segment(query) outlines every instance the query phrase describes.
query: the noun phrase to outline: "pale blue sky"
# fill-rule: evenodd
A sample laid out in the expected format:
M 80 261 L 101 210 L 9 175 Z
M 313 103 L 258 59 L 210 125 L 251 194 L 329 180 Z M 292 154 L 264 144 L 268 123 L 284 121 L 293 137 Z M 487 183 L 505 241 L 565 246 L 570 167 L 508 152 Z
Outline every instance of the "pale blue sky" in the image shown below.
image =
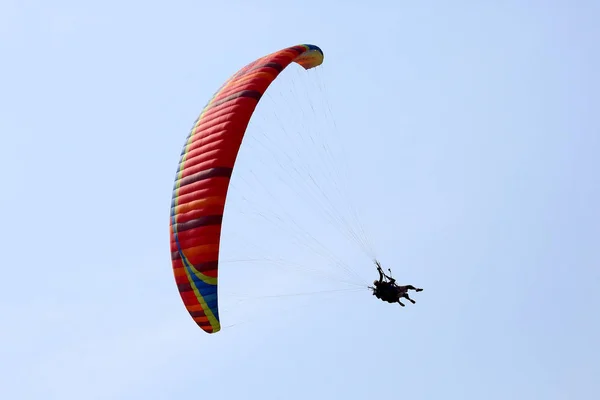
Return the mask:
M 0 236 L 0 316 L 0 399 L 354 399 L 383 398 L 476 400 L 600 398 L 600 321 L 600 211 L 600 111 L 599 3 L 594 1 L 241 1 L 103 2 L 4 0 L 0 3 L 1 206 L 4 224 Z M 211 337 L 194 325 L 183 307 L 172 278 L 168 244 L 168 216 L 172 184 L 182 144 L 194 120 L 213 92 L 236 70 L 259 56 L 298 43 L 318 44 L 326 54 L 323 67 L 304 75 L 294 69 L 282 75 L 251 126 L 283 143 L 280 123 L 295 131 L 330 126 L 321 102 L 326 91 L 306 91 L 318 107 L 313 114 L 295 114 L 293 87 L 326 89 L 338 132 L 325 131 L 334 150 L 342 140 L 352 196 L 382 263 L 392 268 L 399 281 L 425 287 L 405 309 L 377 301 L 366 291 L 265 299 L 258 296 L 323 290 L 318 278 L 303 282 L 307 274 L 245 261 L 223 263 L 221 270 L 222 319 L 227 328 Z M 275 192 L 284 187 L 249 140 L 240 155 L 238 179 L 232 190 L 231 215 L 225 224 L 223 256 L 268 259 L 276 249 L 283 268 L 294 262 L 340 273 L 265 225 L 251 225 L 243 208 L 243 196 L 254 197 L 268 212 L 282 205 L 300 221 L 314 221 L 301 199 L 270 203 L 248 179 L 254 175 Z M 332 239 L 327 245 L 368 283 L 376 277 L 367 257 L 351 245 Z M 312 235 L 329 239 L 330 226 L 323 220 L 308 225 Z M 319 158 L 307 156 L 304 165 L 317 165 Z

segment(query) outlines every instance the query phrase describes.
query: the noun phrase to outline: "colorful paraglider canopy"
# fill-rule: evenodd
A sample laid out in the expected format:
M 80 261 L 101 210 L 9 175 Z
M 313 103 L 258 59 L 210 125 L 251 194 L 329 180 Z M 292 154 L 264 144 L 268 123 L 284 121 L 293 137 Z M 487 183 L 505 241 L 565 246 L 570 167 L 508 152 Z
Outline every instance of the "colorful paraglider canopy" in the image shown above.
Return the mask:
M 172 264 L 175 280 L 184 305 L 195 322 L 206 332 L 213 333 L 220 331 L 217 286 L 222 219 L 231 176 L 242 140 L 251 117 L 261 97 L 269 86 L 290 63 L 295 62 L 307 70 L 323 64 L 323 54 L 321 49 L 313 45 L 304 44 L 283 49 L 258 59 L 244 67 L 231 77 L 214 95 L 202 111 L 190 132 L 184 146 L 177 171 L 172 198 L 170 218 L 170 240 Z

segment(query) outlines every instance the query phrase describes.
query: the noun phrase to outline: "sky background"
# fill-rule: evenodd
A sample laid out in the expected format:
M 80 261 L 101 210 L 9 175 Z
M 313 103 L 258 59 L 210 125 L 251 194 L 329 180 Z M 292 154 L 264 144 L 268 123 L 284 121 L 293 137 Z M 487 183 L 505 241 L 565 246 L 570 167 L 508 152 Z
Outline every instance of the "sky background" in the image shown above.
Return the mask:
M 599 3 L 594 1 L 220 1 L 0 1 L 0 181 L 3 228 L 0 232 L 0 399 L 334 399 L 398 398 L 423 399 L 600 399 L 600 294 L 600 111 Z M 261 102 L 239 158 L 224 228 L 221 266 L 222 332 L 209 336 L 192 323 L 173 282 L 169 251 L 168 216 L 172 185 L 180 152 L 193 121 L 215 90 L 237 69 L 263 55 L 301 42 L 319 45 L 325 53 L 324 66 L 306 73 L 294 67 L 284 73 Z M 340 282 L 325 287 L 325 281 L 308 271 L 310 267 L 367 284 L 377 277 L 366 253 L 332 233 L 332 225 L 310 212 L 304 197 L 285 192 L 296 182 L 291 165 L 260 154 L 260 144 L 273 137 L 275 149 L 287 144 L 282 127 L 329 139 L 350 194 L 334 201 L 355 205 L 378 258 L 403 282 L 425 288 L 405 309 L 378 301 L 365 289 L 357 291 Z M 358 277 L 289 239 L 299 236 L 285 223 L 281 234 L 268 223 L 252 225 L 251 217 L 284 216 L 305 223 L 303 230 L 321 242 Z M 324 161 L 306 140 L 296 160 L 307 167 Z M 316 109 L 300 114 L 295 89 Z M 279 298 L 279 295 L 332 289 L 346 291 Z M 250 180 L 255 176 L 276 194 L 270 197 Z M 323 182 L 338 182 L 323 171 Z M 277 179 L 276 169 L 291 179 Z

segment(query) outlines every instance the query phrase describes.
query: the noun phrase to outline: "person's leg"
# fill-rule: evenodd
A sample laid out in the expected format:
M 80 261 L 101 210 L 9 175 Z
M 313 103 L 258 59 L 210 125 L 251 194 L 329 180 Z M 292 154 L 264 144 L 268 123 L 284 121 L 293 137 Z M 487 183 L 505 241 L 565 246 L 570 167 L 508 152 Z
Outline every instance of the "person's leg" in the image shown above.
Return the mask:
M 413 304 L 414 304 L 417 302 L 415 301 L 409 297 L 408 293 L 404 293 L 403 296 L 403 297 L 407 299 Z

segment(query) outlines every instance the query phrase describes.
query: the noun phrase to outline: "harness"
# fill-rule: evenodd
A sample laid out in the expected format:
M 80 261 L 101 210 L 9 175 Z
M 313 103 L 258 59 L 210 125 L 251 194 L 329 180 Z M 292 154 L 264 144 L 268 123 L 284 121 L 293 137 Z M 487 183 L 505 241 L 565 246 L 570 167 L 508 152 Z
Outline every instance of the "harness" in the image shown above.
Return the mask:
M 373 290 L 373 294 L 378 298 L 384 301 L 391 303 L 397 302 L 404 292 L 400 287 L 395 284 L 395 279 L 390 276 L 387 276 L 382 270 L 380 265 L 376 261 L 377 268 L 380 275 L 380 280 L 376 282 L 375 287 L 368 287 Z
M 372 288 L 375 296 L 380 299 L 388 302 L 393 303 L 397 301 L 401 292 L 399 291 L 397 286 L 396 286 L 390 282 L 380 282 L 377 287 Z

